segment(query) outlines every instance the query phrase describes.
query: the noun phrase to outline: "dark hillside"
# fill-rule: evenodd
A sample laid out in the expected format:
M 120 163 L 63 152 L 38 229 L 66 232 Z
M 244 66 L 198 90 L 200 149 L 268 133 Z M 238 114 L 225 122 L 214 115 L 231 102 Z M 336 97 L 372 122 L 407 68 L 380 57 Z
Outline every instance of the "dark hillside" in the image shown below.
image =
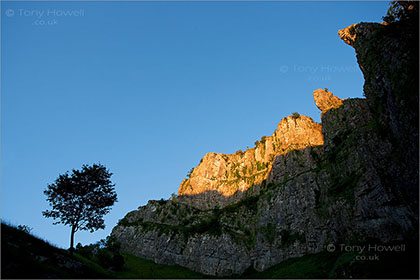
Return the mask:
M 1 226 L 1 277 L 4 278 L 109 278 L 113 276 L 98 265 L 87 260 L 77 255 L 71 257 L 67 251 L 62 249 L 57 248 L 38 238 L 26 232 L 6 224 L 2 223 Z

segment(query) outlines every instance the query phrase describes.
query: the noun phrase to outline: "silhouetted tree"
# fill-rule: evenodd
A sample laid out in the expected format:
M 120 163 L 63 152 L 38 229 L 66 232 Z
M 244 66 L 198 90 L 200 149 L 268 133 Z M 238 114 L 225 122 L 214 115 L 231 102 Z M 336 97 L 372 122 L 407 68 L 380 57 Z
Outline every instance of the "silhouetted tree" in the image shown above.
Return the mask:
M 58 219 L 54 224 L 62 223 L 71 227 L 70 252 L 72 255 L 74 248 L 74 234 L 79 230 L 89 230 L 93 232 L 96 230 L 105 228 L 103 216 L 109 212 L 113 204 L 117 201 L 117 197 L 114 186 L 110 180 L 112 174 L 102 164 L 94 164 L 91 166 L 83 165 L 81 170 L 73 170 L 71 175 L 67 173 L 59 175 L 53 184 L 48 185 L 44 193 L 47 197 L 47 200 L 52 209 L 41 212 L 44 216 L 49 218 Z

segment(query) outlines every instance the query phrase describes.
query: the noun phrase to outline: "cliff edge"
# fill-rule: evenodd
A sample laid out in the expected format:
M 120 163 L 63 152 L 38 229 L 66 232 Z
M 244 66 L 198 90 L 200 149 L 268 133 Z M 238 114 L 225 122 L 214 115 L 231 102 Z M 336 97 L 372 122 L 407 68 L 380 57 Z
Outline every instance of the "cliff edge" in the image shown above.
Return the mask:
M 271 136 L 263 136 L 260 141 L 255 142 L 256 147 L 243 151 L 239 151 L 234 154 L 209 153 L 205 155 L 198 166 L 194 168 L 189 179 L 184 179 L 179 188 L 177 201 L 188 204 L 201 209 L 211 209 L 217 207 L 219 208 L 238 201 L 244 198 L 246 192 L 252 188 L 253 193 L 258 193 L 261 185 L 265 183 L 275 158 L 291 151 L 303 149 L 309 146 L 321 146 L 323 143 L 323 137 L 321 131 L 321 125 L 314 122 L 312 118 L 301 115 L 294 115 L 282 119 L 277 128 Z
M 410 241 L 418 242 L 418 35 L 412 22 L 407 21 L 388 24 L 360 23 L 339 31 L 339 37 L 355 48 L 358 62 L 365 78 L 364 90 L 366 98 L 340 100 L 327 91 L 319 90 L 314 91 L 314 99 L 322 114 L 322 125 L 316 124 L 308 116 L 288 117 L 282 120 L 273 135 L 262 139 L 251 149 L 231 155 L 209 153 L 192 173 L 190 178 L 183 181 L 179 189 L 179 197 L 173 200 L 153 201 L 127 214 L 112 231 L 112 236 L 120 242 L 123 251 L 164 264 L 177 264 L 208 275 L 227 276 L 241 273 L 250 268 L 261 271 L 286 259 L 325 251 L 332 246 L 370 244 L 383 245 Z M 349 260 L 345 271 L 337 271 L 333 278 L 365 278 L 357 268 L 358 262 Z

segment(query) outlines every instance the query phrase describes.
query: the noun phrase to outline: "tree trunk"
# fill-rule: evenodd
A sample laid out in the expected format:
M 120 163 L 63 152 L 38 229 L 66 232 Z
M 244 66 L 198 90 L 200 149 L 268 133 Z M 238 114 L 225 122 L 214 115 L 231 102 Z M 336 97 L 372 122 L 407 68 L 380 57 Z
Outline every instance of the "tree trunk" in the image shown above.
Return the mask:
M 72 226 L 71 233 L 70 248 L 70 255 L 73 255 L 74 247 L 74 240 L 75 226 Z

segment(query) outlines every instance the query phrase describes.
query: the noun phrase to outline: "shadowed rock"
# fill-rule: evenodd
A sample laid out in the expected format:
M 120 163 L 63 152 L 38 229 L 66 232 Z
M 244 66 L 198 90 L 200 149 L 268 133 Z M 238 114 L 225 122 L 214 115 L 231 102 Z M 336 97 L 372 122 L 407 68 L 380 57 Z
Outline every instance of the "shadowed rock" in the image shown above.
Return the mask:
M 365 242 L 380 244 L 418 240 L 418 34 L 417 25 L 405 21 L 386 25 L 362 23 L 340 31 L 340 37 L 356 49 L 357 59 L 365 77 L 365 98 L 341 100 L 324 90 L 314 91 L 315 102 L 322 112 L 322 138 L 319 134 L 320 125 L 309 121 L 307 116 L 289 117 L 282 120 L 273 136 L 265 137 L 251 149 L 231 155 L 211 153 L 205 156 L 190 178 L 181 184 L 178 198 L 173 201 L 150 201 L 147 205 L 127 214 L 113 230 L 112 234 L 121 244 L 123 251 L 166 264 L 178 264 L 206 274 L 224 276 L 241 273 L 251 266 L 258 272 L 289 258 L 324 251 L 328 244 L 361 244 Z M 268 164 L 269 168 L 249 169 L 258 162 Z M 246 181 L 250 175 L 260 178 L 251 183 Z M 336 278 L 349 278 L 350 274 L 339 274 Z
M 371 37 L 372 33 L 373 33 L 377 30 L 386 26 L 386 23 L 378 24 L 380 23 L 367 23 L 363 22 L 358 24 L 354 24 L 346 28 L 339 30 L 338 33 L 339 37 L 347 44 L 353 47 L 355 47 L 356 40 L 360 39 L 361 40 Z

